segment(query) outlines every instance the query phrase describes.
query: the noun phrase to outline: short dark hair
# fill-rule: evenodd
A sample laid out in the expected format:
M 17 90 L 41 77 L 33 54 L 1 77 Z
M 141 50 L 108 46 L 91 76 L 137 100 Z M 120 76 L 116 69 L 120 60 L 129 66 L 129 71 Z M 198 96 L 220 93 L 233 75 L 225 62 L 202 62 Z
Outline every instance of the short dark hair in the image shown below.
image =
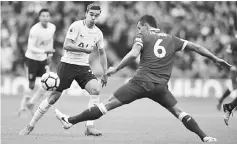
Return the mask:
M 87 8 L 86 12 L 88 12 L 90 10 L 100 10 L 101 12 L 101 8 L 99 4 L 93 3 L 91 5 L 90 3 L 87 7 Z
M 40 13 L 47 12 L 50 14 L 50 13 L 49 9 L 44 8 L 40 10 L 39 12 L 39 16 L 42 14 Z
M 141 17 L 139 21 L 142 26 L 144 26 L 145 23 L 147 23 L 151 26 L 155 28 L 157 28 L 157 24 L 155 18 L 153 16 L 149 15 L 145 15 Z

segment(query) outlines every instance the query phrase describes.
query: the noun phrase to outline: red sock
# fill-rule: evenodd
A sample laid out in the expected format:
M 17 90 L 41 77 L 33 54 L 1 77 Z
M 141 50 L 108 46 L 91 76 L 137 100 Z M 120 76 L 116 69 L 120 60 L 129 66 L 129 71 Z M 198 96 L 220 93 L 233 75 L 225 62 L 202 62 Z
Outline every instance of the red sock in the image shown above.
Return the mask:
M 199 127 L 195 120 L 190 116 L 189 115 L 185 115 L 187 116 L 183 117 L 182 121 L 185 127 L 189 130 L 195 133 L 203 140 L 203 138 L 207 136 Z
M 84 111 L 80 114 L 72 117 L 69 117 L 68 120 L 69 123 L 74 124 L 85 121 L 90 120 L 94 120 L 100 118 L 103 114 L 98 107 L 99 106 L 95 106 L 91 107 L 91 108 Z

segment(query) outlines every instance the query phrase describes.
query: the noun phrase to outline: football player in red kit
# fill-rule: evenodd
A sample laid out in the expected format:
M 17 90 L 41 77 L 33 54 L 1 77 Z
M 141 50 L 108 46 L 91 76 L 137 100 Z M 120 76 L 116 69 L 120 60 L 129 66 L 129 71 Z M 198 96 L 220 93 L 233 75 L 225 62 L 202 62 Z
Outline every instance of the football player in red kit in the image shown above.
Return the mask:
M 106 72 L 108 76 L 112 75 L 126 66 L 140 55 L 140 63 L 135 75 L 132 79 L 122 86 L 106 101 L 90 108 L 75 116 L 70 117 L 62 113 L 57 109 L 55 109 L 56 116 L 60 121 L 65 129 L 69 128 L 75 124 L 81 122 L 88 120 L 92 120 L 97 119 L 109 111 L 121 106 L 142 98 L 148 98 L 156 102 L 164 107 L 168 110 L 177 118 L 183 123 L 186 128 L 195 133 L 200 137 L 203 142 L 215 142 L 216 138 L 211 137 L 201 130 L 195 120 L 187 113 L 180 109 L 175 98 L 169 90 L 167 84 L 170 78 L 174 60 L 175 53 L 187 49 L 194 51 L 200 54 L 213 60 L 217 65 L 222 66 L 229 68 L 230 66 L 228 63 L 221 59 L 220 59 L 204 48 L 191 42 L 184 40 L 178 38 L 162 32 L 157 27 L 156 21 L 154 17 L 149 15 L 144 15 L 138 22 L 137 26 L 139 33 L 135 38 L 133 46 L 130 52 L 125 56 L 117 67 L 111 68 Z

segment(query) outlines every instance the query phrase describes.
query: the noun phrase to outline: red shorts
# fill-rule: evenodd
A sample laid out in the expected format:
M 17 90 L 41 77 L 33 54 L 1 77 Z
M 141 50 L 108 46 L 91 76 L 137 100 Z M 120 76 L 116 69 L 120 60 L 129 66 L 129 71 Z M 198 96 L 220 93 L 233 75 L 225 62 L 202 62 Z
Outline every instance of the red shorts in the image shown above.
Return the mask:
M 138 99 L 144 98 L 148 98 L 158 103 L 163 106 L 163 107 L 168 108 L 172 107 L 177 104 L 177 100 L 176 99 L 168 89 L 168 88 L 167 84 L 161 84 L 149 82 L 145 82 L 131 79 L 129 82 L 119 88 L 114 94 L 114 95 L 118 100 L 124 104 L 127 104 L 132 102 Z

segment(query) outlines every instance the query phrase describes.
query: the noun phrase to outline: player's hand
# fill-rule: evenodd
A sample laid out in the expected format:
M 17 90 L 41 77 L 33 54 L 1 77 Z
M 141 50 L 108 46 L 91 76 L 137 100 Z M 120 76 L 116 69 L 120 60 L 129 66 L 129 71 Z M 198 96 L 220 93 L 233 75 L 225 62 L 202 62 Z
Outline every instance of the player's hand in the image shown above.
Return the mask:
M 110 67 L 107 71 L 106 74 L 107 76 L 111 76 L 111 75 L 116 73 L 117 71 L 118 70 L 114 67 Z
M 225 68 L 229 69 L 233 66 L 231 65 L 222 59 L 218 58 L 215 62 L 217 66 L 222 67 L 220 68 Z
M 231 71 L 236 72 L 237 71 L 237 67 L 236 66 L 232 66 L 230 69 Z
M 101 81 L 102 87 L 106 86 L 107 85 L 108 77 L 105 73 L 103 76 L 102 74 Z

